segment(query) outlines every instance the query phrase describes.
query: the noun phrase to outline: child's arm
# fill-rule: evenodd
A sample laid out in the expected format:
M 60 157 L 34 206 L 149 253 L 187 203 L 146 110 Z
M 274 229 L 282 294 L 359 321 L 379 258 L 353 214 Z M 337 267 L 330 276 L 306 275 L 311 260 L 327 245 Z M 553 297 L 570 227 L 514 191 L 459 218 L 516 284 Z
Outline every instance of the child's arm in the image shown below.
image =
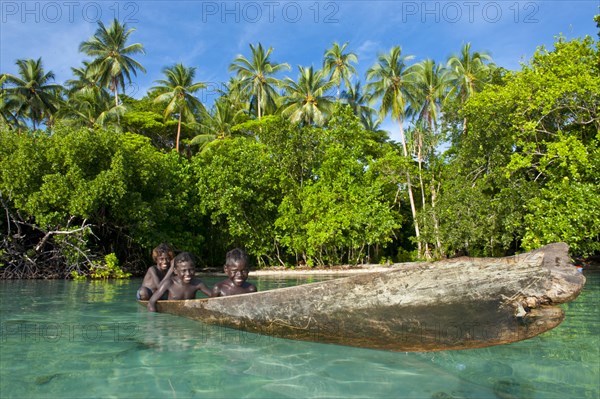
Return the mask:
M 172 276 L 174 272 L 174 259 L 172 259 L 170 263 L 170 266 L 164 278 L 163 277 L 163 281 L 166 280 Z
M 164 278 L 156 285 L 157 289 L 160 289 L 162 285 L 163 285 L 168 281 L 172 283 L 172 281 L 171 277 L 174 273 L 174 264 L 172 259 L 171 264 L 171 265 Z
M 213 296 L 213 292 L 215 291 L 210 290 L 203 282 L 199 282 L 201 283 L 197 284 L 196 288 L 202 291 L 206 296 L 211 297 Z
M 210 297 L 217 297 L 221 296 L 220 283 L 218 283 L 213 286 L 213 288 Z
M 172 281 L 169 277 L 168 281 L 167 279 L 164 279 L 159 288 L 156 292 L 154 292 L 147 305 L 147 309 L 152 312 L 156 312 L 156 303 L 162 296 L 170 287 L 172 283 Z

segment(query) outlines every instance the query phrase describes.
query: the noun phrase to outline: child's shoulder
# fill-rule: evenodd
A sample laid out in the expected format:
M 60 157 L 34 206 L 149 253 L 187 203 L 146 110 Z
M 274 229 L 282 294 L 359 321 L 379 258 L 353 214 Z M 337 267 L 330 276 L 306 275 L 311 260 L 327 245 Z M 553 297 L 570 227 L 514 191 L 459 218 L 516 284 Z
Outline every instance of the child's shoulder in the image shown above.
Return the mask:
M 153 265 L 151 266 L 147 269 L 146 274 L 153 273 L 151 274 L 156 274 L 157 272 L 157 270 L 156 265 Z
M 215 284 L 216 287 L 220 287 L 227 286 L 231 285 L 231 280 L 227 278 L 225 279 L 220 281 L 216 283 Z

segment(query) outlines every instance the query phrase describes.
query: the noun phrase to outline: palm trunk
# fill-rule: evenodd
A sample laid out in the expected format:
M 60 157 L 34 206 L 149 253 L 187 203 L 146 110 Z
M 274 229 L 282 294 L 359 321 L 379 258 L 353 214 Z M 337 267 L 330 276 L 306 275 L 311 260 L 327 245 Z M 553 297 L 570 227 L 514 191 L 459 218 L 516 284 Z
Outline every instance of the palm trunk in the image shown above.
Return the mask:
M 426 200 L 424 192 L 424 184 L 422 174 L 422 138 L 419 134 L 418 143 L 418 154 L 417 154 L 419 170 L 419 179 L 420 187 L 422 198 L 422 209 L 424 209 L 426 204 Z M 426 259 L 431 259 L 431 254 L 428 243 L 425 241 L 424 255 Z
M 179 152 L 179 148 L 180 134 L 182 117 L 182 113 L 180 110 L 178 121 L 178 126 L 176 138 L 176 150 L 178 154 Z
M 434 232 L 436 243 L 436 248 L 439 256 L 443 258 L 444 254 L 442 248 L 439 231 L 439 223 L 436 211 L 436 206 L 437 192 L 435 178 L 436 177 L 432 176 L 431 193 L 432 216 L 434 223 Z
M 466 115 L 463 119 L 463 138 L 466 137 L 467 131 L 467 120 Z M 464 105 L 467 100 L 469 96 L 468 95 L 467 93 L 463 93 L 461 104 L 461 109 L 464 109 Z
M 261 117 L 261 102 L 260 89 L 257 94 L 257 114 L 259 120 Z
M 113 80 L 114 93 L 115 97 L 115 107 L 118 107 L 119 103 L 118 92 L 118 88 L 117 84 L 115 80 Z M 117 123 L 119 127 L 120 125 L 120 117 L 117 111 Z
M 419 179 L 421 191 L 422 199 L 422 205 L 424 209 L 426 201 L 424 191 L 424 186 L 422 174 L 422 162 L 423 164 L 422 155 L 422 139 L 420 135 L 419 134 L 418 147 L 418 153 L 417 153 L 419 172 Z
M 417 241 L 419 257 L 421 254 L 421 248 L 420 235 L 419 224 L 417 219 L 415 203 L 412 191 L 412 187 L 411 183 L 410 174 L 407 170 L 406 175 L 410 205 L 415 228 L 415 234 Z M 400 132 L 402 143 L 404 155 L 406 157 L 408 157 L 408 153 L 406 141 L 402 124 L 402 121 L 399 117 Z

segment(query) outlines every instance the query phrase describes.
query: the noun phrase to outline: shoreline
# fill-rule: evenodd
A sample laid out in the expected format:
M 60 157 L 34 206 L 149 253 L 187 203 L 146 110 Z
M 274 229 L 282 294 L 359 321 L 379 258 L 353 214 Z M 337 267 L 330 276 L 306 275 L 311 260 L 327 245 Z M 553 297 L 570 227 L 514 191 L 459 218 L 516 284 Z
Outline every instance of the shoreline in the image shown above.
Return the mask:
M 299 268 L 285 268 L 281 267 L 264 269 L 250 270 L 249 274 L 249 278 L 255 277 L 272 276 L 286 276 L 325 275 L 352 275 L 357 274 L 388 271 L 402 267 L 406 267 L 412 265 L 418 264 L 421 262 L 409 262 L 405 263 L 398 263 L 385 265 L 373 264 L 353 266 L 348 265 L 329 268 L 309 268 L 305 267 Z M 203 276 L 223 276 L 226 274 L 222 271 L 210 270 L 205 269 L 196 274 Z
M 299 276 L 322 275 L 341 275 L 346 276 L 358 274 L 377 272 L 383 272 L 401 268 L 408 268 L 429 263 L 425 261 L 407 262 L 388 264 L 384 265 L 378 264 L 349 265 L 333 266 L 328 268 L 320 267 L 310 268 L 306 267 L 286 268 L 280 266 L 261 269 L 250 270 L 249 277 L 282 276 L 288 277 Z M 593 257 L 586 259 L 574 259 L 573 264 L 583 268 L 586 271 L 600 271 L 600 257 Z M 206 268 L 196 273 L 201 276 L 226 276 L 222 269 L 210 268 Z
M 250 271 L 249 276 L 273 276 L 280 275 L 284 276 L 307 275 L 346 275 L 366 273 L 388 271 L 398 267 L 392 265 L 388 266 L 378 265 L 363 265 L 365 266 L 340 267 L 328 269 L 312 269 L 308 268 L 294 269 L 285 269 L 273 270 L 265 269 Z

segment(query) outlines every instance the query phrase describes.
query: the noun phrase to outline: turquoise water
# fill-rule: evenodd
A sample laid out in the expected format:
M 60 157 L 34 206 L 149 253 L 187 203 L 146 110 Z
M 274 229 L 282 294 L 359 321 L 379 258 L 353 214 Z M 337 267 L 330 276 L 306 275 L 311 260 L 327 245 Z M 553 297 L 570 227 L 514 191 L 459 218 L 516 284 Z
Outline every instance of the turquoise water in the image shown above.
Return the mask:
M 475 350 L 420 353 L 398 353 L 279 339 L 205 325 L 199 322 L 169 315 L 149 313 L 132 299 L 141 280 L 105 283 L 62 281 L 0 281 L 0 398 L 350 398 L 594 398 L 600 398 L 600 273 L 586 273 L 588 281 L 580 298 L 565 306 L 566 319 L 559 327 L 533 339 L 512 344 Z M 303 278 L 290 281 L 250 278 L 261 290 L 306 282 Z M 210 285 L 216 280 L 205 279 Z

